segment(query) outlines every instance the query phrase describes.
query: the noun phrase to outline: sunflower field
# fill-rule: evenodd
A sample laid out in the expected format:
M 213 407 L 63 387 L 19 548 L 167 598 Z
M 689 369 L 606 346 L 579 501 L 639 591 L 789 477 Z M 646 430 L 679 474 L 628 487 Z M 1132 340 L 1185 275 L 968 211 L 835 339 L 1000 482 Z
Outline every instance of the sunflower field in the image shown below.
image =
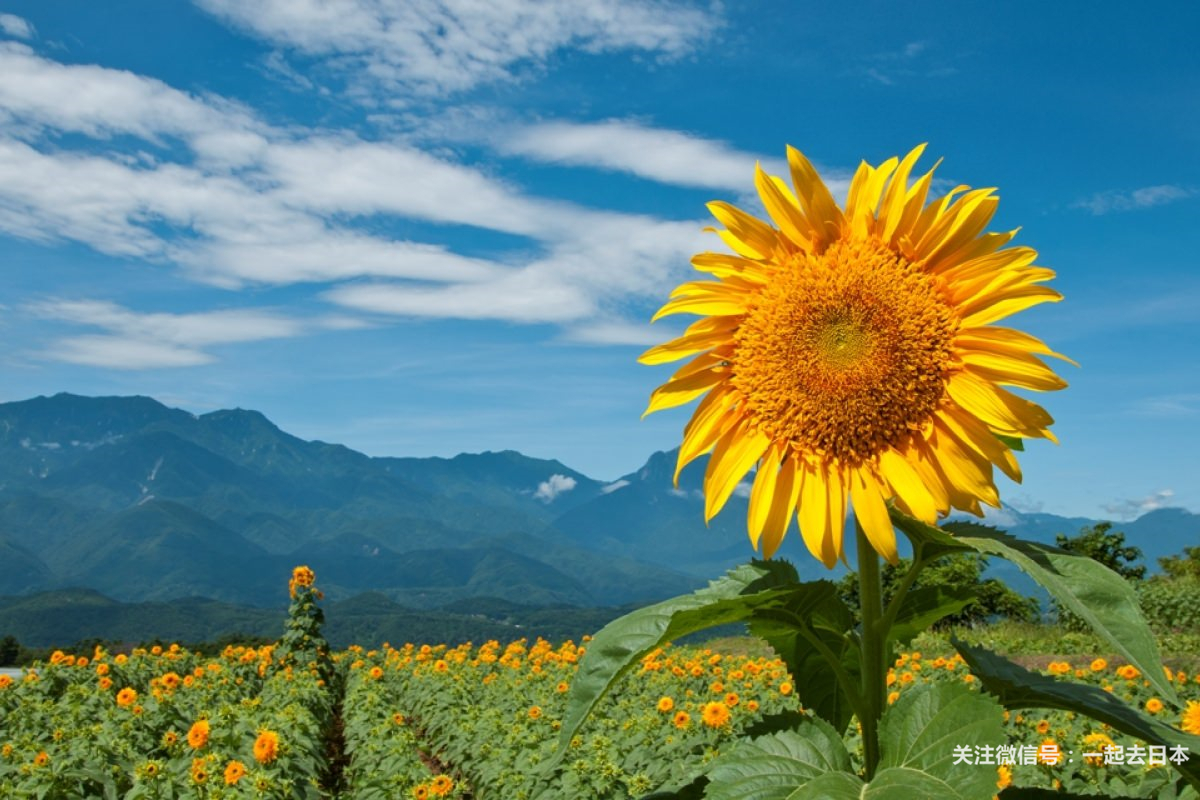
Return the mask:
M 779 659 L 670 646 L 652 651 L 603 699 L 589 723 L 557 753 L 567 695 L 588 643 L 518 642 L 458 646 L 434 645 L 350 649 L 333 655 L 334 679 L 326 682 L 315 665 L 298 670 L 270 648 L 230 648 L 208 659 L 175 646 L 114 655 L 99 649 L 85 656 L 58 653 L 16 678 L 0 676 L 0 798 L 291 798 L 513 800 L 564 798 L 643 798 L 664 787 L 679 787 L 741 736 L 753 733 L 781 715 L 805 716 L 784 665 Z M 947 754 L 994 776 L 997 794 L 1010 785 L 1121 797 L 1161 797 L 1173 778 L 1169 751 L 1161 752 L 1072 712 L 1008 713 L 1004 741 L 968 748 L 946 739 Z M 1042 673 L 1057 679 L 1091 684 L 1185 731 L 1200 729 L 1200 676 L 1172 670 L 1167 676 L 1188 704 L 1173 710 L 1154 694 L 1150 682 L 1132 665 L 1096 658 L 1075 663 L 1054 660 Z M 980 691 L 961 658 L 904 652 L 888 672 L 889 705 L 917 687 L 941 682 Z

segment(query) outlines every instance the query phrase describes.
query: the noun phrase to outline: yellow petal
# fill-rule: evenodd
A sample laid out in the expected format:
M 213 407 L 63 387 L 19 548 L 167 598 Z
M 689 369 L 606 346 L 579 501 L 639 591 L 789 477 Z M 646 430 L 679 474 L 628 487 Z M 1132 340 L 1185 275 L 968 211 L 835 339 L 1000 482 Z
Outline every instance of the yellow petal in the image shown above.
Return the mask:
M 758 431 L 743 425 L 731 428 L 716 444 L 707 466 L 704 482 L 705 496 L 705 518 L 707 522 L 720 511 L 740 481 L 759 459 L 770 444 L 770 440 Z
M 999 507 L 999 496 L 993 482 L 991 464 L 976 452 L 965 447 L 953 436 L 947 432 L 938 418 L 934 426 L 937 433 L 934 443 L 940 466 L 955 488 L 968 497 L 977 499 L 996 507 Z
M 863 162 L 851 183 L 846 206 L 846 216 L 851 220 L 851 235 L 861 238 L 872 232 L 875 226 L 877 209 L 880 201 L 880 196 L 889 178 L 898 164 L 898 158 L 892 158 L 875 168 Z
M 708 350 L 725 343 L 729 340 L 729 333 L 722 331 L 693 335 L 686 335 L 653 347 L 645 351 L 638 359 L 639 363 L 650 365 L 657 365 L 674 361 L 699 352 Z
M 793 147 L 789 146 L 787 152 L 790 170 L 797 198 L 813 230 L 814 242 L 826 242 L 838 238 L 843 225 L 843 215 L 826 186 L 813 166 L 801 152 Z
M 841 543 L 845 518 L 845 489 L 838 468 L 834 466 L 815 466 L 806 462 L 802 465 L 804 470 L 798 512 L 798 521 L 803 538 L 811 553 L 828 568 L 833 568 L 841 553 Z
M 1009 447 L 1002 442 L 979 420 L 968 414 L 943 413 L 938 416 L 938 423 L 951 433 L 963 444 L 981 455 L 1003 471 L 1012 481 L 1021 482 L 1022 476 L 1018 462 Z
M 951 399 L 965 411 L 975 416 L 995 431 L 1005 434 L 1041 438 L 1050 438 L 1047 428 L 1053 421 L 1052 417 L 1039 406 L 966 372 L 959 372 L 952 375 L 947 384 L 947 391 Z
M 680 297 L 665 304 L 652 318 L 652 322 L 669 315 L 684 313 L 711 316 L 731 316 L 744 315 L 746 311 L 745 296 L 732 293 L 721 295 L 715 294 L 708 295 Z
M 798 247 L 807 250 L 812 248 L 811 233 L 811 226 L 799 207 L 795 198 L 762 170 L 761 166 L 756 163 L 755 172 L 755 184 L 767 212 L 786 237 Z
M 769 515 L 764 525 L 762 536 L 762 549 L 765 558 L 771 558 L 777 550 L 786 533 L 791 517 L 797 506 L 801 486 L 797 458 L 787 455 L 783 459 L 777 478 Z
M 1077 362 L 1052 350 L 1038 338 L 1018 330 L 1001 327 L 987 326 L 981 327 L 961 328 L 955 340 L 956 345 L 965 348 L 991 350 L 1004 353 L 1033 353 L 1045 355 L 1065 361 L 1075 366 L 1079 366 Z
M 707 207 L 714 217 L 723 224 L 730 234 L 745 245 L 746 249 L 756 254 L 754 258 L 766 258 L 772 255 L 778 247 L 777 234 L 769 225 L 731 205 L 721 201 L 714 201 L 707 204 Z
M 779 472 L 782 448 L 772 446 L 763 456 L 752 486 L 747 513 L 747 529 L 753 546 L 757 551 L 760 538 L 769 518 Z
M 891 564 L 897 563 L 898 559 L 895 536 L 883 495 L 883 491 L 868 467 L 864 466 L 851 471 L 851 500 L 855 515 L 873 549 Z
M 891 242 L 904 214 L 909 187 L 908 182 L 913 168 L 927 146 L 923 143 L 914 148 L 906 155 L 897 168 L 886 193 L 880 213 L 880 218 L 883 222 L 881 238 L 885 242 Z
M 761 284 L 767 280 L 761 265 L 757 262 L 734 254 L 707 252 L 702 252 L 693 256 L 691 260 L 692 266 L 699 271 L 714 275 L 719 278 L 735 276 L 754 283 Z
M 880 454 L 880 471 L 897 498 L 911 515 L 931 525 L 936 524 L 938 508 L 933 495 L 922 479 L 916 468 L 904 456 L 889 447 Z
M 1002 385 L 1011 385 L 1039 391 L 1053 391 L 1065 388 L 1067 383 L 1036 357 L 1031 355 L 1022 357 L 1018 356 L 977 351 L 965 351 L 961 356 L 967 370 L 985 380 Z
M 681 472 L 686 465 L 710 449 L 729 429 L 740 418 L 735 414 L 728 413 L 733 394 L 724 387 L 719 387 L 714 389 L 701 401 L 685 429 L 677 458 L 677 463 L 673 479 L 676 486 Z
M 962 327 L 973 327 L 988 324 L 1035 305 L 1046 302 L 1057 302 L 1062 299 L 1062 295 L 1049 287 L 1035 285 L 1020 288 L 987 298 L 979 303 L 972 312 L 964 315 L 961 321 Z
M 727 373 L 704 370 L 675 380 L 669 381 L 658 388 L 652 394 L 647 409 L 643 414 L 643 418 L 651 413 L 667 408 L 675 407 L 691 401 L 726 379 Z
M 931 264 L 942 254 L 951 253 L 966 245 L 983 232 L 998 206 L 999 199 L 991 194 L 992 189 L 983 189 L 968 193 L 934 226 L 930 229 L 917 248 L 918 255 Z

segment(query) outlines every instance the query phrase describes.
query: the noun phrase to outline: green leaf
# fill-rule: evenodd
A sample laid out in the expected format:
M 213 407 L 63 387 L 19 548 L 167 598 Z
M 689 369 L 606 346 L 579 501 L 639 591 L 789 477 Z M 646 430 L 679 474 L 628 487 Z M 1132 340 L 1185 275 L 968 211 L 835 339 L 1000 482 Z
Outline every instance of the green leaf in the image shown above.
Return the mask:
M 1082 619 L 1142 673 L 1164 700 L 1179 704 L 1176 690 L 1165 678 L 1157 642 L 1141 611 L 1132 585 L 1112 570 L 1090 557 L 1043 544 L 1024 541 L 988 527 L 968 522 L 951 522 L 942 527 L 954 534 L 954 538 L 982 553 L 999 556 L 1013 563 L 1047 590 L 1056 601 Z
M 608 689 L 639 660 L 655 648 L 669 641 L 703 629 L 746 620 L 756 608 L 779 604 L 799 579 L 794 568 L 783 560 L 758 561 L 736 568 L 704 589 L 642 608 L 611 622 L 598 632 L 589 644 L 571 686 L 560 732 L 558 751 L 548 766 L 555 766 L 565 753 L 567 744 Z
M 1190 757 L 1176 768 L 1194 785 L 1200 788 L 1200 759 L 1194 756 L 1200 752 L 1200 736 L 1187 734 L 1141 712 L 1095 686 L 1064 681 L 1030 671 L 990 651 L 952 639 L 952 643 L 987 691 L 995 695 L 1004 706 L 1011 709 L 1028 708 L 1049 708 L 1075 712 L 1107 724 L 1122 732 L 1151 744 L 1171 747 L 1178 745 L 1185 746 Z
M 910 590 L 904 598 L 890 632 L 890 636 L 902 645 L 906 645 L 917 635 L 926 630 L 941 619 L 959 612 L 976 599 L 977 593 L 972 587 L 932 586 Z
M 823 580 L 794 586 L 782 607 L 773 606 L 755 610 L 749 621 L 750 632 L 768 642 L 787 666 L 793 678 L 797 696 L 801 703 L 838 730 L 844 730 L 854 712 L 851 701 L 838 679 L 836 670 L 813 642 L 819 642 L 840 666 L 849 681 L 858 686 L 861 654 L 857 643 L 848 635 L 854 626 L 853 615 L 839 595 L 835 583 Z
M 931 561 L 942 556 L 958 552 L 969 552 L 974 548 L 961 542 L 938 527 L 929 525 L 905 514 L 897 509 L 893 505 L 889 505 L 889 514 L 894 525 L 904 533 L 925 561 Z
M 872 790 L 894 769 L 923 773 L 946 784 L 953 797 L 989 799 L 996 793 L 996 769 L 981 769 L 969 758 L 956 757 L 955 749 L 965 747 L 972 753 L 975 745 L 993 745 L 1006 741 L 1002 708 L 991 698 L 958 682 L 922 684 L 901 692 L 899 699 L 885 710 L 880 723 L 881 767 L 871 785 Z M 898 773 L 893 780 L 903 783 Z
M 742 741 L 716 759 L 708 772 L 710 782 L 704 795 L 707 800 L 788 800 L 821 795 L 801 794 L 811 782 L 828 773 L 841 774 L 858 781 L 851 771 L 850 757 L 840 736 L 831 726 L 819 719 L 807 718 L 796 729 Z
M 1140 670 L 1164 699 L 1179 703 L 1175 688 L 1165 679 L 1157 643 L 1141 612 L 1132 586 L 1117 574 L 1092 558 L 1044 544 L 1024 541 L 992 528 L 969 522 L 949 522 L 938 529 L 890 508 L 892 522 L 904 532 L 926 559 L 956 551 L 971 550 L 1003 558 L 1014 564 L 1038 583 L 1058 602 L 1084 621 L 1126 659 Z
M 671 789 L 663 789 L 644 796 L 638 800 L 703 800 L 705 788 L 709 782 L 706 776 L 700 775 L 685 785 Z

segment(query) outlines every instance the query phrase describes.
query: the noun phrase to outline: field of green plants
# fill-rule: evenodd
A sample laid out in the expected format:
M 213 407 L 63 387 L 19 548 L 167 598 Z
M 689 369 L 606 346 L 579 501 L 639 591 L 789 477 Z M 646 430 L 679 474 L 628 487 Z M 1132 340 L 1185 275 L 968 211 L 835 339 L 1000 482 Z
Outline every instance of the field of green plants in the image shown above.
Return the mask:
M 173 647 L 113 655 L 100 649 L 86 655 L 58 654 L 15 678 L 0 678 L 0 796 L 16 798 L 341 798 L 361 800 L 434 797 L 521 800 L 528 798 L 641 798 L 664 786 L 676 785 L 766 718 L 785 712 L 802 712 L 783 664 L 772 656 L 690 647 L 661 647 L 642 660 L 604 700 L 591 721 L 568 743 L 562 761 L 554 762 L 565 700 L 587 643 L 554 645 L 541 641 L 457 646 L 429 645 L 367 650 L 355 647 L 334 655 L 332 680 L 323 678 L 316 662 L 303 669 L 283 662 L 273 648 L 231 648 L 211 659 Z M 1009 785 L 1127 797 L 1159 797 L 1173 777 L 1169 752 L 1155 752 L 1090 720 L 1065 712 L 1008 715 L 1004 741 L 965 749 L 956 756 L 995 777 L 997 792 Z M 1094 658 L 1052 661 L 1042 672 L 1060 679 L 1095 685 L 1178 727 L 1186 721 L 1153 693 L 1146 678 L 1128 664 Z M 889 703 L 899 702 L 911 688 L 932 683 L 978 686 L 960 658 L 912 651 L 901 654 L 888 675 Z M 1200 676 L 1173 669 L 1168 677 L 1193 709 L 1200 709 Z

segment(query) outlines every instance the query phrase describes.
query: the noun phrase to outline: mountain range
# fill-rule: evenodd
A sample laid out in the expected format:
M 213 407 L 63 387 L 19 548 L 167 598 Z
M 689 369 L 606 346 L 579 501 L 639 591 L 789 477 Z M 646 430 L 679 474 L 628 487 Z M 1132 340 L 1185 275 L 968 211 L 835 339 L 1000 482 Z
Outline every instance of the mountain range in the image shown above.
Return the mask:
M 675 453 L 653 453 L 641 468 L 611 483 L 595 480 L 554 460 L 535 459 L 512 451 L 463 454 L 450 458 L 373 458 L 339 445 L 299 439 L 279 429 L 259 412 L 237 409 L 195 415 L 144 397 L 85 397 L 62 394 L 0 405 L 0 596 L 83 587 L 124 603 L 150 603 L 192 597 L 275 609 L 286 602 L 286 582 L 293 564 L 309 564 L 331 601 L 343 601 L 365 592 L 409 608 L 434 609 L 472 598 L 487 597 L 525 605 L 615 606 L 658 599 L 691 590 L 752 555 L 745 532 L 746 487 L 740 487 L 721 514 L 705 526 L 701 489 L 706 459 L 690 464 L 673 485 Z M 1162 509 L 1116 527 L 1145 552 L 1147 565 L 1200 540 L 1200 516 L 1180 509 Z M 1052 543 L 1056 533 L 1074 534 L 1096 520 L 1021 513 L 1006 506 L 1000 516 L 1010 533 Z M 788 539 L 803 574 L 817 578 L 824 570 L 802 555 L 798 537 Z

